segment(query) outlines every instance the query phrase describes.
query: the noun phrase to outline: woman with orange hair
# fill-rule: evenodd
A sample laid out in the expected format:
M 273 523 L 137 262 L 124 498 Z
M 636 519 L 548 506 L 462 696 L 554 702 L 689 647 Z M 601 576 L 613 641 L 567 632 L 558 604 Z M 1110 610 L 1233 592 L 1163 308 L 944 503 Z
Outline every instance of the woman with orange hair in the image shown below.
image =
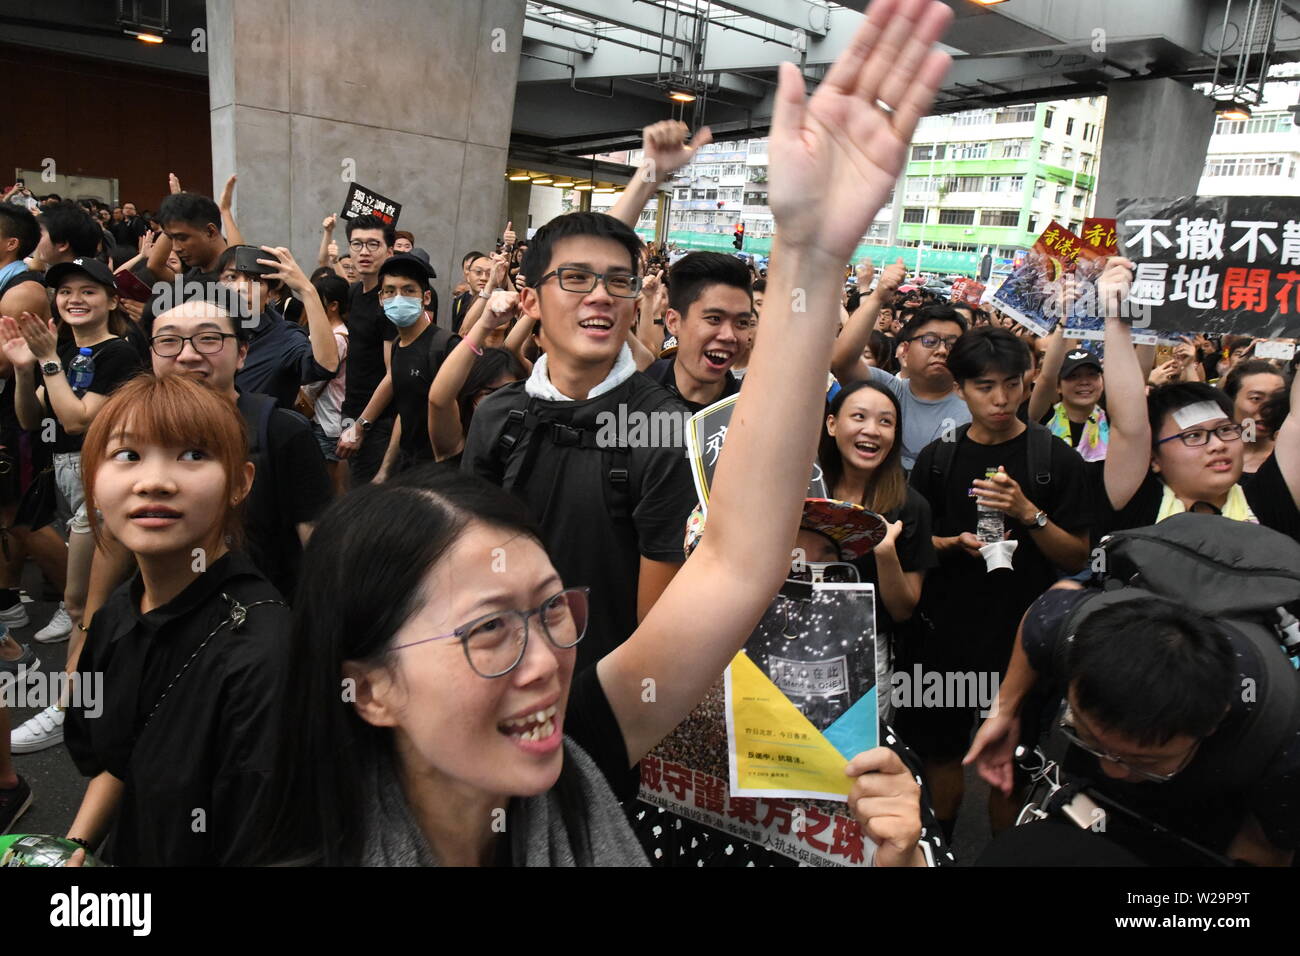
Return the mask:
M 101 543 L 105 530 L 134 554 L 139 570 L 94 616 L 79 665 L 65 739 L 78 768 L 92 780 L 67 836 L 93 850 L 113 831 L 105 857 L 116 865 L 198 865 L 236 862 L 245 850 L 244 826 L 264 792 L 268 716 L 289 614 L 278 592 L 236 547 L 240 539 L 238 511 L 252 484 L 254 466 L 248 462 L 243 420 L 229 398 L 183 378 L 142 376 L 121 387 L 106 402 L 88 432 L 82 450 L 85 488 L 93 534 Z

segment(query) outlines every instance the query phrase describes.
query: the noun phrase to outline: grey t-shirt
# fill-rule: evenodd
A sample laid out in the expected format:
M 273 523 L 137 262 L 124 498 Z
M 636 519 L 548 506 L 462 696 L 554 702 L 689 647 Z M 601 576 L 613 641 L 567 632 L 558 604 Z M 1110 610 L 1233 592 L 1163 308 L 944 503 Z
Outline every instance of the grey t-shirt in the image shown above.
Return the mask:
M 904 469 L 910 472 L 920 451 L 931 442 L 939 438 L 947 428 L 955 428 L 972 420 L 966 404 L 955 391 L 939 400 L 924 400 L 913 394 L 908 382 L 878 368 L 871 367 L 871 380 L 890 389 L 900 402 L 903 423 L 901 456 Z

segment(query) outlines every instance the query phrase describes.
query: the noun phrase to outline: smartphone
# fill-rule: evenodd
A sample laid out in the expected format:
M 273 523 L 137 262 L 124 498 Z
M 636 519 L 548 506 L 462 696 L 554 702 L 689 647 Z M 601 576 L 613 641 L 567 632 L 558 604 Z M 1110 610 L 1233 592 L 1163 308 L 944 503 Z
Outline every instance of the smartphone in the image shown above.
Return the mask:
M 148 302 L 152 297 L 152 290 L 147 284 L 131 271 L 125 269 L 114 274 L 115 284 L 118 292 L 122 297 L 141 302 Z
M 256 247 L 250 246 L 239 246 L 235 248 L 234 271 L 257 275 L 264 275 L 276 272 L 276 268 L 259 264 L 258 259 L 275 259 L 275 256 Z

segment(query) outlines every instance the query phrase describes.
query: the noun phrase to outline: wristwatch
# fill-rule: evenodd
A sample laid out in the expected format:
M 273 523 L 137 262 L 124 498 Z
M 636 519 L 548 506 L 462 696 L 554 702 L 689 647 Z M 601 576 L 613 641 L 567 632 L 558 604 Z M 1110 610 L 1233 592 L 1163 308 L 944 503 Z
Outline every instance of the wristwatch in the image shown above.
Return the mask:
M 362 417 L 358 417 L 355 422 L 356 426 L 363 432 L 367 432 L 372 428 L 373 423 Z
M 61 363 L 56 360 L 52 361 L 47 361 L 40 364 L 42 374 L 46 376 L 58 374 L 63 371 Z
M 1023 524 L 1031 530 L 1044 528 L 1048 522 L 1048 517 L 1045 511 L 1039 509 L 1031 520 Z
M 490 299 L 491 295 L 490 291 L 486 287 L 478 293 L 478 297 L 484 299 Z

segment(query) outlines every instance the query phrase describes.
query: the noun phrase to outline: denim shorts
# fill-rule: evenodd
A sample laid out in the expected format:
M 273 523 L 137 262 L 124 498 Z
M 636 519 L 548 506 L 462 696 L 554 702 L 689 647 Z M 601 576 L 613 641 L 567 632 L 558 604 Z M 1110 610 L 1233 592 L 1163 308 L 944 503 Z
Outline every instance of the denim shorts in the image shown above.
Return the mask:
M 69 533 L 89 533 L 90 529 L 87 514 L 81 465 L 81 452 L 55 453 L 53 457 L 56 487 L 71 516 L 68 526 Z
M 326 462 L 337 462 L 341 460 L 336 453 L 338 437 L 332 438 L 326 435 L 319 423 L 313 420 L 310 424 L 312 432 L 318 443 Z

